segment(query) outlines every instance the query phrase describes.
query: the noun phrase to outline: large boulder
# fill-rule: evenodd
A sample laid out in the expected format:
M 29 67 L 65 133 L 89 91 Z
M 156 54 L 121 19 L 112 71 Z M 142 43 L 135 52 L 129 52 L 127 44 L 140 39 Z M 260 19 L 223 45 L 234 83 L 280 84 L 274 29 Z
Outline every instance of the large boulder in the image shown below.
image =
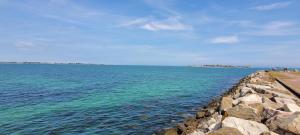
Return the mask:
M 186 135 L 205 135 L 205 133 L 199 130 L 197 130 L 191 133 Z
M 251 84 L 247 84 L 246 86 L 251 88 L 255 90 L 256 92 L 260 93 L 264 93 L 265 91 L 266 90 L 270 90 L 271 88 L 272 87 L 263 85 Z
M 262 103 L 262 97 L 258 96 L 260 95 L 255 94 L 251 94 L 237 99 L 240 103 L 248 104 L 257 103 Z
M 221 128 L 215 131 L 213 131 L 207 134 L 210 135 L 243 135 L 238 129 L 229 127 L 225 127 Z
M 242 87 L 241 90 L 240 95 L 241 97 L 247 95 L 245 94 L 252 93 L 252 94 L 256 93 L 252 88 L 246 87 Z
M 274 132 L 270 131 L 268 132 L 264 132 L 259 135 L 280 135 Z
M 227 109 L 232 107 L 232 105 L 233 99 L 230 97 L 223 97 L 221 101 L 220 110 L 222 111 L 227 110 Z
M 261 116 L 264 110 L 264 107 L 262 103 L 256 103 L 252 104 L 248 104 L 248 106 L 256 110 L 256 113 L 260 116 Z
M 239 130 L 243 135 L 258 135 L 264 132 L 268 132 L 269 130 L 267 126 L 261 123 L 256 122 L 254 121 L 246 120 L 234 117 L 226 117 L 222 122 L 222 128 L 227 127 L 235 128 Z
M 221 123 L 222 119 L 223 116 L 216 113 L 217 114 L 212 115 L 212 117 L 208 122 L 209 126 L 208 124 L 208 129 L 209 131 L 214 130 L 216 130 L 220 128 L 221 127 Z
M 277 115 L 291 115 L 292 113 L 291 112 L 287 112 L 279 110 L 277 110 L 269 108 L 265 108 L 263 112 L 262 117 L 266 120 L 271 118 Z
M 227 110 L 226 113 L 227 115 L 231 117 L 235 117 L 244 119 L 248 120 L 252 120 L 260 122 L 261 120 L 261 118 L 260 113 L 253 108 L 246 105 L 240 104 L 236 106 Z
M 278 104 L 274 102 L 267 98 L 263 98 L 263 104 L 264 108 L 275 109 L 275 110 L 282 107 L 281 106 L 281 105 Z
M 296 104 L 296 102 L 294 100 L 286 98 L 274 97 L 273 99 L 278 105 L 283 106 L 285 104 Z
M 283 108 L 285 111 L 292 112 L 300 112 L 300 107 L 298 105 L 294 104 L 284 104 Z M 300 126 L 300 125 L 299 124 L 299 126 Z
M 290 133 L 296 134 L 300 134 L 300 112 L 294 112 L 296 113 L 289 114 L 285 114 L 277 115 L 266 121 L 266 124 L 270 129 L 271 130 L 281 134 Z

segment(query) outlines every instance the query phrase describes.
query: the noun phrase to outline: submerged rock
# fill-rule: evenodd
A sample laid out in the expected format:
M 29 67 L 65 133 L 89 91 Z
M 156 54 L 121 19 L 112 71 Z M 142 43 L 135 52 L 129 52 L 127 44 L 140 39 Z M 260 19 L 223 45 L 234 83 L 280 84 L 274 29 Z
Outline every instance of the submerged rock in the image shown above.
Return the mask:
M 244 135 L 258 135 L 264 132 L 268 132 L 269 130 L 267 126 L 261 123 L 256 122 L 254 121 L 246 120 L 234 117 L 226 117 L 222 122 L 222 128 L 227 127 L 229 127 L 234 128 L 238 130 Z
M 178 135 L 177 130 L 177 128 L 167 128 L 169 129 L 164 129 L 164 130 L 156 134 L 159 135 Z

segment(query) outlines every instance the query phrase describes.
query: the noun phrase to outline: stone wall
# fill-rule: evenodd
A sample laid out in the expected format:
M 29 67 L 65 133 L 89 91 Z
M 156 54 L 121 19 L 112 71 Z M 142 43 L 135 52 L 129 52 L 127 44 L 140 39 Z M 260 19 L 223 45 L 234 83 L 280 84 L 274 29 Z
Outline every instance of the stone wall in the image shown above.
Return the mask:
M 244 78 L 236 85 L 221 96 L 221 98 L 215 99 L 202 109 L 196 113 L 194 118 L 191 118 L 173 128 L 166 129 L 157 134 L 172 135 L 275 135 L 280 134 L 287 135 L 300 134 L 300 99 L 279 83 L 267 72 L 263 71 L 259 71 Z

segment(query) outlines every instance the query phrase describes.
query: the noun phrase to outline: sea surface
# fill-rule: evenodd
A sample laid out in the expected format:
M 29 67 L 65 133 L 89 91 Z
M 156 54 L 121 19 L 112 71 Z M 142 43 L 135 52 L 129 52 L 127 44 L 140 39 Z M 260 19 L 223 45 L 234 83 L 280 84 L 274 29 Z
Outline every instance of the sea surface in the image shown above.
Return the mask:
M 235 68 L 209 68 L 153 66 L 118 66 L 96 65 L 61 65 L 39 64 L 0 64 L 0 134 L 40 135 L 45 134 L 57 135 L 92 134 L 108 135 L 131 134 L 151 134 L 160 129 L 176 125 L 176 123 L 181 122 L 187 117 L 191 116 L 202 106 L 206 104 L 213 98 L 218 96 L 228 89 L 240 79 L 249 74 L 259 69 L 252 68 L 245 69 Z

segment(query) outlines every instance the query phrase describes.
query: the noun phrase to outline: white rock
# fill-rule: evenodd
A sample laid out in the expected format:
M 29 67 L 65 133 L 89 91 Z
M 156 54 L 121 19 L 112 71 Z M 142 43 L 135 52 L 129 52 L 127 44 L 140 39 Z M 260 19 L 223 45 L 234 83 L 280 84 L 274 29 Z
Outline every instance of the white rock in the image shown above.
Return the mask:
M 256 93 L 252 88 L 246 87 L 242 87 L 241 89 L 240 96 L 244 96 L 249 93 Z
M 239 98 L 238 99 L 239 102 L 244 102 L 246 104 L 258 103 L 262 103 L 262 97 L 258 96 L 260 95 L 254 94 L 250 94 L 252 95 L 249 95 Z
M 219 129 L 221 127 L 221 123 L 215 123 L 211 125 L 207 128 L 210 130 L 210 131 Z
M 205 135 L 205 133 L 199 130 L 197 130 L 193 132 L 187 135 Z
M 263 91 L 271 89 L 271 88 L 272 87 L 263 85 L 251 84 L 247 84 L 246 86 L 251 88 L 258 92 L 263 92 Z
M 208 121 L 209 125 L 208 129 L 211 130 L 216 130 L 220 128 L 221 127 L 222 115 L 216 114 L 215 113 L 212 117 L 214 118 L 212 118 Z
M 285 98 L 275 97 L 274 98 L 275 102 L 281 106 L 283 106 L 285 104 L 296 104 L 296 102 L 294 100 Z
M 283 108 L 285 111 L 292 112 L 300 112 L 300 107 L 295 104 L 284 104 Z M 299 126 L 300 126 L 300 125 L 299 124 Z
M 264 132 L 268 132 L 269 130 L 266 125 L 254 121 L 246 120 L 238 118 L 232 117 L 226 117 L 222 122 L 222 127 L 230 127 L 238 129 L 239 131 L 245 135 L 258 135 Z

